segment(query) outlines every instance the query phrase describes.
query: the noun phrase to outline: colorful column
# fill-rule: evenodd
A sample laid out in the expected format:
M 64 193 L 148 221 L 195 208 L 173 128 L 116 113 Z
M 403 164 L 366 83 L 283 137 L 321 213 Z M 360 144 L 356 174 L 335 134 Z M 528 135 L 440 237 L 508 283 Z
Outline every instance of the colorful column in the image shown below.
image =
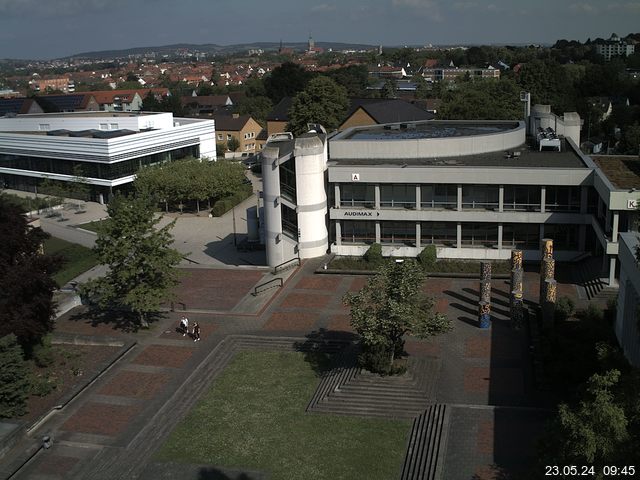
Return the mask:
M 523 297 L 524 287 L 523 282 L 524 278 L 523 263 L 523 251 L 515 249 L 511 251 L 511 278 L 510 311 L 513 328 L 519 328 L 522 324 L 522 318 L 524 314 L 523 309 Z
M 545 298 L 542 307 L 543 325 L 546 330 L 553 329 L 555 317 L 555 309 L 557 298 L 557 281 L 554 279 L 547 279 L 545 288 Z
M 480 274 L 479 297 L 479 322 L 480 328 L 490 328 L 490 314 L 491 292 L 491 262 L 481 262 Z

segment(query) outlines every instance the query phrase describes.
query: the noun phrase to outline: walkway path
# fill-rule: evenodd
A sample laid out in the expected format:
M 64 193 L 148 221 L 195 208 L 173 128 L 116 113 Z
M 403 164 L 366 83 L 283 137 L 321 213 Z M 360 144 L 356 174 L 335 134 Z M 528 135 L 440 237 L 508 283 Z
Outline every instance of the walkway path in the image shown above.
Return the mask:
M 344 293 L 361 288 L 367 278 L 347 275 L 319 275 L 312 273 L 320 261 L 310 261 L 290 274 L 283 288 L 267 291 L 259 301 L 248 293 L 269 274 L 262 270 L 192 269 L 188 283 L 203 289 L 186 288 L 183 293 L 187 305 L 197 306 L 211 313 L 188 313 L 189 318 L 201 324 L 203 341 L 195 342 L 174 331 L 181 312 L 167 312 L 149 331 L 130 334 L 115 328 L 110 318 L 96 319 L 77 309 L 57 321 L 57 331 L 101 337 L 117 335 L 137 341 L 137 346 L 67 408 L 52 417 L 32 437 L 20 446 L 22 453 L 45 432 L 51 432 L 56 440 L 53 448 L 39 454 L 15 478 L 79 479 L 94 478 L 155 478 L 162 466 L 152 461 L 152 457 L 174 427 L 210 385 L 239 348 L 291 348 L 294 343 L 307 346 L 319 342 L 328 346 L 354 341 L 347 310 L 340 302 Z M 495 290 L 496 320 L 491 330 L 481 331 L 473 323 L 477 298 L 477 280 L 429 279 L 425 289 L 435 297 L 437 309 L 447 313 L 454 322 L 454 331 L 430 341 L 409 340 L 405 346 L 412 358 L 438 364 L 439 368 L 429 376 L 425 404 L 447 405 L 447 427 L 439 430 L 446 438 L 439 471 L 443 478 L 491 478 L 491 464 L 511 466 L 526 462 L 531 452 L 531 442 L 539 430 L 547 401 L 531 388 L 527 339 L 524 333 L 511 330 L 504 315 L 502 288 L 497 281 Z M 205 466 L 185 468 L 183 478 L 196 480 Z M 227 478 L 238 478 L 242 472 L 238 470 Z M 167 472 L 175 472 L 175 465 L 167 465 Z M 526 284 L 533 290 L 534 282 L 532 277 Z M 261 478 L 254 472 L 245 472 L 253 478 Z M 576 288 L 565 286 L 567 293 Z

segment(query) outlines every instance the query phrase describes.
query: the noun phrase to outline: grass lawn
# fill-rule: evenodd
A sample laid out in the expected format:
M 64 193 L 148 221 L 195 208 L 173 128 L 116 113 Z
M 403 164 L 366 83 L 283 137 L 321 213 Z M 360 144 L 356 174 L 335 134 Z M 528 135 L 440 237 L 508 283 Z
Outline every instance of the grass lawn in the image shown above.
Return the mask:
M 97 233 L 98 233 L 98 228 L 101 223 L 110 220 L 108 219 L 100 221 L 100 220 L 77 225 L 77 227 Z
M 273 480 L 296 479 L 386 479 L 399 477 L 411 423 L 407 420 L 372 419 L 318 414 L 307 414 L 304 410 L 319 381 L 310 364 L 305 361 L 303 354 L 291 352 L 243 352 L 238 354 L 196 406 L 174 431 L 156 455 L 158 460 L 209 464 L 221 467 L 266 471 Z
M 471 260 L 445 260 L 443 259 L 436 262 L 433 266 L 429 268 L 429 272 L 448 273 L 462 273 L 479 274 L 480 270 L 480 262 Z M 371 264 L 361 257 L 337 256 L 329 263 L 328 268 L 339 270 L 377 270 L 376 266 Z M 491 261 L 493 274 L 502 274 L 510 272 L 510 262 L 506 261 Z M 385 257 L 385 261 L 390 262 L 394 260 Z
M 98 259 L 91 249 L 85 247 L 77 244 L 71 243 L 55 237 L 51 237 L 44 242 L 44 250 L 46 254 L 59 254 L 65 258 L 65 262 L 61 270 L 53 276 L 54 280 L 61 286 L 65 284 L 80 274 L 88 270 L 98 264 Z

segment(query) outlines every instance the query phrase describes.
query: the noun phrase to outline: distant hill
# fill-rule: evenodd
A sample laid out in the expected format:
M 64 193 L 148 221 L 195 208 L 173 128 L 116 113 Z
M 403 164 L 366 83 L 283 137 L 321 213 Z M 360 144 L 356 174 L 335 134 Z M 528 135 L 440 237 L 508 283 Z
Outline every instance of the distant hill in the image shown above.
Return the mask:
M 266 51 L 275 51 L 280 47 L 280 42 L 255 42 L 253 43 L 228 45 L 206 44 L 177 44 L 161 46 L 140 47 L 118 50 L 109 50 L 79 53 L 64 58 L 102 59 L 109 58 L 119 58 L 126 57 L 130 55 L 141 55 L 154 52 L 157 55 L 173 54 L 179 50 L 187 50 L 191 52 L 198 52 L 210 54 L 227 54 L 236 53 L 252 49 L 262 49 Z M 355 44 L 332 42 L 316 42 L 316 46 L 324 49 L 341 50 L 351 49 L 356 50 L 369 49 L 376 48 L 376 46 L 363 44 Z M 295 42 L 291 43 L 283 43 L 283 47 L 292 48 L 295 50 L 303 50 L 307 48 L 307 42 Z

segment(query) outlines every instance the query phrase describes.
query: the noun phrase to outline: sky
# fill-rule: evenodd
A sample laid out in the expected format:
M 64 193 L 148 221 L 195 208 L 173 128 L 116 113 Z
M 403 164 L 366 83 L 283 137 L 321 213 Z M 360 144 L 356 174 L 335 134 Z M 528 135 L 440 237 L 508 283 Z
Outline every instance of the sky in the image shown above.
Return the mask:
M 640 0 L 317 0 L 94 0 L 0 0 L 0 58 L 51 59 L 82 52 L 165 45 L 177 43 L 212 43 L 224 45 L 254 42 L 306 42 L 310 34 L 316 42 L 329 41 L 392 46 L 403 45 L 552 43 L 561 38 L 584 41 L 588 38 L 608 37 L 614 32 L 621 36 L 640 31 Z

